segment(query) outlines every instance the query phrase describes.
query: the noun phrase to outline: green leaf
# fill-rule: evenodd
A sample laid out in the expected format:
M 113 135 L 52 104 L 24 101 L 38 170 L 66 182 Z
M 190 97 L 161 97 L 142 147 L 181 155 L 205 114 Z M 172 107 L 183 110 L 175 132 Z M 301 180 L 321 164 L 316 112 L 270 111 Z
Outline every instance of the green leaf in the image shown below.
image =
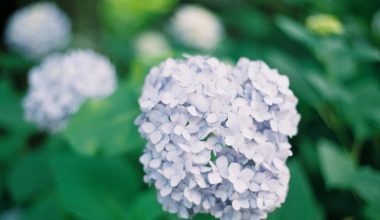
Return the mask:
M 18 203 L 26 202 L 28 200 L 40 193 L 46 191 L 49 186 L 52 182 L 51 175 L 48 167 L 47 158 L 45 152 L 41 151 L 33 151 L 21 159 L 15 166 L 11 171 L 9 177 L 8 181 L 8 185 L 13 199 Z
M 328 79 L 317 73 L 312 73 L 314 74 L 309 74 L 306 78 L 309 82 L 319 93 L 325 100 L 332 101 L 337 101 L 347 103 L 351 103 L 353 98 L 351 93 L 338 83 L 329 81 Z
M 9 53 L 0 52 L 0 66 L 4 69 L 11 71 L 24 71 L 30 68 L 33 64 L 33 62 L 28 60 L 26 60 L 22 57 L 18 55 Z
M 154 190 L 151 190 L 140 193 L 139 194 L 139 195 L 133 202 L 129 207 L 128 210 L 131 217 L 131 219 L 136 219 L 153 220 L 157 219 L 161 216 L 165 214 L 165 213 L 162 208 L 161 204 L 158 203 L 157 198 L 157 194 Z M 147 211 L 147 207 L 149 207 L 149 211 Z
M 270 36 L 273 32 L 273 28 L 265 14 L 261 13 L 260 11 L 253 8 L 236 8 L 232 7 L 225 12 L 223 12 L 223 18 L 227 26 L 230 26 L 248 37 L 253 38 L 251 37 L 258 38 L 264 38 Z M 239 19 L 235 18 L 239 17 Z
M 358 170 L 357 174 L 355 176 L 352 187 L 355 192 L 363 199 L 373 207 L 378 207 L 376 208 L 380 209 L 380 171 L 376 170 L 373 169 L 369 167 L 365 167 Z
M 34 131 L 33 126 L 25 122 L 23 115 L 22 104 L 21 98 L 16 93 L 12 87 L 10 81 L 4 80 L 0 80 L 0 128 L 5 130 L 0 132 L 0 163 L 8 163 L 13 161 L 15 156 L 25 144 L 26 140 L 30 134 Z
M 61 211 L 60 205 L 56 198 L 52 196 L 56 196 L 54 195 L 50 195 L 46 198 L 44 198 L 34 201 L 34 202 L 30 208 L 29 208 L 23 213 L 22 218 L 24 220 L 53 220 L 51 219 L 58 220 L 63 220 L 65 219 L 64 214 L 62 209 Z
M 343 80 L 352 79 L 357 73 L 357 67 L 356 61 L 349 44 L 345 39 L 341 38 L 324 38 L 318 42 L 318 46 L 313 48 L 313 52 L 318 60 L 323 64 L 326 71 L 332 76 L 339 79 Z M 336 59 L 337 56 L 340 59 Z
M 378 219 L 380 215 L 380 211 L 379 207 L 369 205 L 369 206 L 364 207 L 363 211 L 364 213 L 364 214 L 368 220 L 378 220 Z
M 354 85 L 350 87 L 351 92 L 354 99 L 349 105 L 342 109 L 344 114 L 343 115 L 344 119 L 353 127 L 357 137 L 364 139 L 369 137 L 372 135 L 377 135 L 380 130 L 380 87 L 378 83 L 375 78 L 369 78 L 365 79 L 356 81 Z
M 355 46 L 354 47 L 353 51 L 355 56 L 359 59 L 366 61 L 379 62 L 380 60 L 380 50 L 374 46 L 366 42 L 355 42 L 353 46 Z
M 321 170 L 322 174 L 327 186 L 331 188 L 347 189 L 350 185 L 352 181 L 356 171 L 356 167 L 354 162 L 348 153 L 346 153 L 341 150 L 331 142 L 326 140 L 322 140 L 317 143 L 318 148 L 320 164 L 321 166 Z
M 52 157 L 52 165 L 58 189 L 58 194 L 62 202 L 63 208 L 80 219 L 102 220 L 103 219 L 129 219 L 127 212 L 127 207 L 137 194 L 142 183 L 141 181 L 142 177 L 137 173 L 136 168 L 131 165 L 128 161 L 120 158 L 88 158 L 68 153 L 60 152 Z
M 295 20 L 291 18 L 285 16 L 279 15 L 281 16 L 276 17 L 275 22 L 278 27 L 288 36 L 294 40 L 299 42 L 305 45 L 305 46 L 313 48 L 317 45 L 317 41 L 316 40 L 306 29 L 306 28 Z
M 318 155 L 317 148 L 309 138 L 303 138 L 298 148 L 300 152 L 299 157 L 305 165 L 305 170 L 307 170 L 314 174 L 319 172 L 319 169 L 320 165 L 319 158 L 314 155 Z
M 277 210 L 273 213 L 269 215 L 269 220 L 280 220 L 284 219 L 301 220 L 309 219 L 312 220 L 319 220 L 324 219 L 324 213 L 320 206 L 315 199 L 312 189 L 304 170 L 303 170 L 301 165 L 295 158 L 289 162 L 289 166 L 291 175 L 288 195 L 286 200 L 282 207 Z
M 0 83 L 0 125 L 4 125 L 16 131 L 31 131 L 31 126 L 26 123 L 23 116 L 22 103 L 21 97 L 14 91 L 10 82 L 6 80 L 2 80 Z
M 74 150 L 82 154 L 89 155 L 112 155 L 140 150 L 143 142 L 133 122 L 139 113 L 139 109 L 137 103 L 137 96 L 135 90 L 128 86 L 123 85 L 113 95 L 103 100 L 92 100 L 85 103 L 81 108 L 71 119 L 67 128 L 63 133 L 68 139 Z

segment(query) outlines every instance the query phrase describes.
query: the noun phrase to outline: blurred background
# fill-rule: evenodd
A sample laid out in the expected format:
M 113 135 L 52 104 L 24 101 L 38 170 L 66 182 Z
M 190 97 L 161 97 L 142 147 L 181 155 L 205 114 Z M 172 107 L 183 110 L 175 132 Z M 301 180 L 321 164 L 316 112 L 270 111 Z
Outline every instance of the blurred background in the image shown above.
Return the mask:
M 41 59 L 29 59 L 9 49 L 2 39 L 0 46 L 0 220 L 35 219 L 92 219 L 173 220 L 178 218 L 163 211 L 157 201 L 154 189 L 143 183 L 143 171 L 138 159 L 142 152 L 144 144 L 133 121 L 139 112 L 137 101 L 144 77 L 151 67 L 168 57 L 180 57 L 184 54 L 202 54 L 215 56 L 226 62 L 235 63 L 239 57 L 262 60 L 289 77 L 292 90 L 299 99 L 298 110 L 302 117 L 297 136 L 291 139 L 294 155 L 287 161 L 291 171 L 290 189 L 287 200 L 282 207 L 269 215 L 270 220 L 290 219 L 299 220 L 340 219 L 344 220 L 365 219 L 380 220 L 380 16 L 380 2 L 376 0 L 204 0 L 195 1 L 164 0 L 55 0 L 56 5 L 68 15 L 72 24 L 72 36 L 69 44 L 63 51 L 78 48 L 91 48 L 108 57 L 117 69 L 119 87 L 115 93 L 106 99 L 86 102 L 70 120 L 66 130 L 52 134 L 41 131 L 24 120 L 22 102 L 28 88 L 27 77 L 29 69 L 41 63 Z M 0 4 L 1 32 L 3 37 L 9 17 L 17 10 L 35 2 L 28 0 L 2 0 Z M 190 4 L 202 8 L 198 17 L 196 11 L 186 18 L 181 18 L 180 10 Z M 198 215 L 193 218 L 198 220 L 213 219 L 206 215 Z

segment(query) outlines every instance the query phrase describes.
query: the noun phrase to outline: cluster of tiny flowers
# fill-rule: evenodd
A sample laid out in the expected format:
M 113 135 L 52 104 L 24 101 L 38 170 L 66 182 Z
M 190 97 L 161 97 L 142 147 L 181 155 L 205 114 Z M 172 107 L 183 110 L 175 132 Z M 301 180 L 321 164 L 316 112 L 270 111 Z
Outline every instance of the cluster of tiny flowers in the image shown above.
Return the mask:
M 41 65 L 32 69 L 29 74 L 29 90 L 23 104 L 26 119 L 37 124 L 41 129 L 53 132 L 59 131 L 65 127 L 70 116 L 76 112 L 84 101 L 89 98 L 103 98 L 113 93 L 116 87 L 116 74 L 113 65 L 104 57 L 90 50 L 78 50 L 62 55 L 55 54 L 49 56 L 43 61 Z
M 288 189 L 289 171 L 285 163 L 287 158 L 292 154 L 288 138 L 296 134 L 300 116 L 296 110 L 297 99 L 289 88 L 288 78 L 271 69 L 263 61 L 251 61 L 243 57 L 234 68 L 211 57 L 190 56 L 183 60 L 169 59 L 152 69 L 146 79 L 139 102 L 142 113 L 136 120 L 140 133 L 148 140 L 144 153 L 140 159 L 146 173 L 144 180 L 148 183 L 153 184 L 158 191 L 158 200 L 168 212 L 177 213 L 181 218 L 188 218 L 197 213 L 209 213 L 215 217 L 227 220 L 244 219 L 262 219 L 284 202 Z
M 221 40 L 223 35 L 223 27 L 217 17 L 210 12 L 206 9 L 202 7 L 194 5 L 185 5 L 180 8 L 175 14 L 171 20 L 171 24 L 170 26 L 172 34 L 181 42 L 188 47 L 192 47 L 198 49 L 205 50 L 209 50 L 215 48 Z
M 71 35 L 71 24 L 69 19 L 64 12 L 59 9 L 55 4 L 47 2 L 38 2 L 21 9 L 11 16 L 5 31 L 5 41 L 10 49 L 23 55 L 29 58 L 40 58 L 55 50 L 64 48 L 69 42 Z
M 139 57 L 144 58 L 155 58 L 169 55 L 171 50 L 169 45 L 167 41 L 163 35 L 158 32 L 152 31 L 148 31 L 139 35 L 136 40 L 135 45 L 136 52 Z

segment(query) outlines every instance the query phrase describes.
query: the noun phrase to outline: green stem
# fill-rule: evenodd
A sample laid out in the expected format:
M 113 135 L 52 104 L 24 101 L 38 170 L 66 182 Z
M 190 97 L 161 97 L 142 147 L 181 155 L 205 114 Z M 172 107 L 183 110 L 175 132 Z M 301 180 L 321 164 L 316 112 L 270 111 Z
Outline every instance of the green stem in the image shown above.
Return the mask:
M 349 139 L 344 127 L 344 126 L 333 113 L 334 112 L 330 111 L 327 109 L 318 108 L 317 111 L 320 116 L 324 122 L 327 126 L 329 128 L 334 132 L 342 146 L 349 146 Z
M 357 138 L 356 136 L 355 138 L 352 146 L 352 150 L 351 153 L 354 160 L 357 164 L 359 163 L 362 150 L 364 145 L 363 144 L 363 143 L 362 139 Z

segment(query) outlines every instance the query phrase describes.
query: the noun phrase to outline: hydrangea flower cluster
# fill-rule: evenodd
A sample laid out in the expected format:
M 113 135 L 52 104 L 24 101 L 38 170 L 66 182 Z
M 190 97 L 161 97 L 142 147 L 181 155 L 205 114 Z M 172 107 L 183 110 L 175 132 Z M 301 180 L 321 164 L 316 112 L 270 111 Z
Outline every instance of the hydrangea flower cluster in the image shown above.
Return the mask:
M 197 213 L 209 213 L 215 217 L 228 220 L 243 219 L 261 219 L 284 202 L 288 189 L 289 171 L 285 163 L 287 158 L 292 154 L 288 138 L 296 134 L 300 117 L 296 109 L 297 99 L 289 88 L 289 81 L 287 77 L 270 68 L 263 61 L 251 61 L 242 57 L 234 68 L 212 57 L 190 56 L 183 60 L 169 59 L 152 69 L 146 79 L 139 102 L 142 113 L 136 120 L 140 133 L 148 140 L 144 153 L 140 159 L 146 173 L 144 180 L 154 185 L 158 192 L 158 200 L 168 212 L 177 213 L 181 218 L 187 218 Z
M 170 54 L 171 53 L 171 49 L 166 39 L 161 33 L 153 31 L 148 31 L 139 35 L 136 40 L 135 45 L 136 52 L 139 57 L 144 58 L 154 58 L 166 56 Z
M 115 68 L 105 57 L 90 50 L 76 50 L 63 55 L 54 54 L 49 56 L 38 66 L 32 69 L 29 73 L 29 90 L 27 95 L 24 100 L 23 105 L 25 112 L 25 116 L 28 121 L 35 122 L 41 129 L 53 132 L 59 131 L 65 127 L 70 116 L 76 112 L 84 101 L 90 98 L 96 99 L 106 97 L 113 93 L 117 86 Z
M 11 16 L 5 31 L 5 40 L 10 49 L 23 55 L 29 58 L 40 58 L 55 50 L 64 48 L 69 42 L 71 35 L 71 24 L 69 19 L 65 13 L 58 8 L 55 4 L 47 2 L 38 2 L 21 9 Z
M 203 50 L 209 50 L 215 48 L 222 39 L 223 34 L 224 30 L 222 25 L 216 16 L 206 9 L 202 7 L 195 5 L 186 5 L 179 8 L 171 20 L 170 28 L 173 35 L 181 42 L 187 46 Z

